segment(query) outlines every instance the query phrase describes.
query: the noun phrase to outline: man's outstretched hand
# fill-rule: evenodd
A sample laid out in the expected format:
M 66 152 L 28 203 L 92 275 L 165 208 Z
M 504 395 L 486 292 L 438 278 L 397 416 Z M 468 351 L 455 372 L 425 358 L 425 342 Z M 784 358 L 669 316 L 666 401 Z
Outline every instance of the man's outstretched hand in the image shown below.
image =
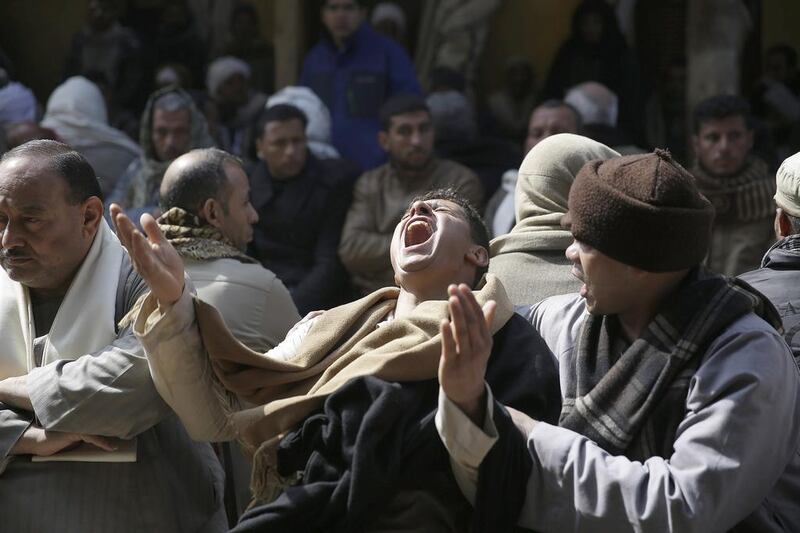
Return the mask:
M 454 403 L 478 426 L 482 426 L 485 413 L 485 390 L 484 381 L 486 369 L 493 342 L 490 328 L 496 307 L 495 301 L 489 301 L 481 308 L 469 287 L 465 283 L 458 286 L 452 285 L 448 288 L 449 299 L 448 303 L 451 319 L 443 319 L 439 327 L 442 337 L 442 354 L 438 370 L 440 384 L 447 397 Z
M 128 251 L 135 269 L 143 278 L 158 301 L 160 307 L 168 307 L 175 303 L 181 296 L 184 286 L 184 265 L 178 253 L 162 234 L 154 218 L 148 214 L 143 214 L 140 221 L 146 236 L 136 228 L 128 216 L 124 214 L 120 206 L 116 204 L 111 204 L 110 213 L 116 229 L 118 237 Z

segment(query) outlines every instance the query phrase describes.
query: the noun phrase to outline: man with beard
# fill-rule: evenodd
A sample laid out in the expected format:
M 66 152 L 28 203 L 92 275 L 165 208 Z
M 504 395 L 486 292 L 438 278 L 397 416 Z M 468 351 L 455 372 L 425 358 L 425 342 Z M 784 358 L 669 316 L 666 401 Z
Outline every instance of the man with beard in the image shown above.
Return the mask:
M 731 94 L 712 97 L 700 103 L 694 110 L 692 143 L 696 156 L 696 165 L 691 169 L 701 191 L 711 202 L 716 213 L 706 264 L 712 271 L 732 276 L 757 268 L 764 252 L 775 241 L 772 226 L 774 210 L 775 179 L 765 162 L 752 153 L 754 136 L 749 106 L 744 100 Z
M 470 170 L 452 161 L 436 158 L 433 152 L 435 136 L 431 114 L 424 100 L 416 95 L 400 95 L 388 101 L 381 110 L 381 129 L 377 140 L 389 156 L 389 162 L 362 175 L 356 183 L 350 208 L 343 229 L 339 249 L 339 257 L 351 275 L 355 286 L 362 295 L 395 283 L 389 258 L 390 245 L 395 227 L 412 199 L 429 190 L 448 187 L 452 188 L 474 205 L 480 207 L 483 197 L 482 188 L 478 177 Z

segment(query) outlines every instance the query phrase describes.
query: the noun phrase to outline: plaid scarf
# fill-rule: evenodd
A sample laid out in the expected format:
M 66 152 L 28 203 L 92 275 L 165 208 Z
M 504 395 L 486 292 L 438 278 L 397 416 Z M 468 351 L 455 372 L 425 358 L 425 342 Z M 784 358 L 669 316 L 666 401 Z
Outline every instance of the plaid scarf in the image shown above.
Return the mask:
M 225 258 L 236 259 L 243 263 L 256 263 L 257 261 L 243 253 L 237 248 L 216 228 L 203 222 L 196 216 L 178 207 L 173 207 L 163 214 L 157 221 L 160 228 L 166 238 L 175 248 L 181 257 L 201 261 Z
M 743 169 L 737 175 L 721 178 L 712 176 L 708 173 L 698 164 L 691 170 L 701 191 L 713 205 L 716 213 L 714 223 L 719 224 L 735 222 L 746 222 L 768 218 L 774 215 L 775 206 L 773 198 L 776 191 L 776 184 L 774 176 L 769 175 L 766 163 L 757 157 L 750 156 Z
M 623 454 L 630 459 L 642 461 L 653 456 L 670 457 L 678 425 L 685 415 L 685 405 L 690 379 L 695 373 L 708 346 L 733 322 L 752 311 L 778 329 L 782 326 L 778 313 L 767 299 L 743 281 L 695 270 L 666 303 L 644 333 L 614 360 L 620 336 L 614 330 L 616 317 L 587 315 L 575 349 L 568 364 L 562 367 L 562 378 L 566 374 L 563 402 L 559 425 L 577 432 L 591 439 L 611 454 Z

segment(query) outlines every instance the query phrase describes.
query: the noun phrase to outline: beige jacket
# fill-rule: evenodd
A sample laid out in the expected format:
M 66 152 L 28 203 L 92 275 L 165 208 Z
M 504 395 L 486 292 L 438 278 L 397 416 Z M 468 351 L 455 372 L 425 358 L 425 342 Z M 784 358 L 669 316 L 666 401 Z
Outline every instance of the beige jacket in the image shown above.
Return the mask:
M 355 186 L 353 200 L 344 225 L 338 251 L 340 259 L 349 272 L 358 291 L 364 295 L 383 287 L 395 285 L 390 260 L 390 244 L 395 227 L 413 199 L 433 189 L 452 187 L 478 208 L 482 205 L 483 191 L 478 176 L 467 168 L 449 160 L 435 159 L 430 165 L 429 171 L 424 178 L 414 182 L 402 181 L 389 163 L 361 175 Z
M 258 264 L 246 264 L 234 259 L 225 259 L 206 261 L 184 260 L 186 272 L 192 280 L 200 299 L 214 306 L 220 313 L 235 338 L 253 350 L 261 352 L 267 351 L 279 344 L 293 325 L 299 321 L 300 317 L 288 291 L 275 274 Z
M 763 256 L 776 240 L 771 217 L 759 220 L 747 222 L 732 222 L 724 224 L 715 225 L 712 231 L 711 242 L 705 265 L 712 271 L 729 276 L 735 276 L 759 268 Z

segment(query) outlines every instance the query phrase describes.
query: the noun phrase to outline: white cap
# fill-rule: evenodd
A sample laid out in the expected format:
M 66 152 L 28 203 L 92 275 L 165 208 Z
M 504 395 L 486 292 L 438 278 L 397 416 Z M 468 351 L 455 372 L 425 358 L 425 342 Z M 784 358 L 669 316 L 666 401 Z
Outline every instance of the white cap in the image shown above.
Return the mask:
M 800 217 L 800 151 L 785 160 L 781 165 L 776 175 L 777 191 L 774 198 L 778 206 L 791 215 L 796 217 Z

